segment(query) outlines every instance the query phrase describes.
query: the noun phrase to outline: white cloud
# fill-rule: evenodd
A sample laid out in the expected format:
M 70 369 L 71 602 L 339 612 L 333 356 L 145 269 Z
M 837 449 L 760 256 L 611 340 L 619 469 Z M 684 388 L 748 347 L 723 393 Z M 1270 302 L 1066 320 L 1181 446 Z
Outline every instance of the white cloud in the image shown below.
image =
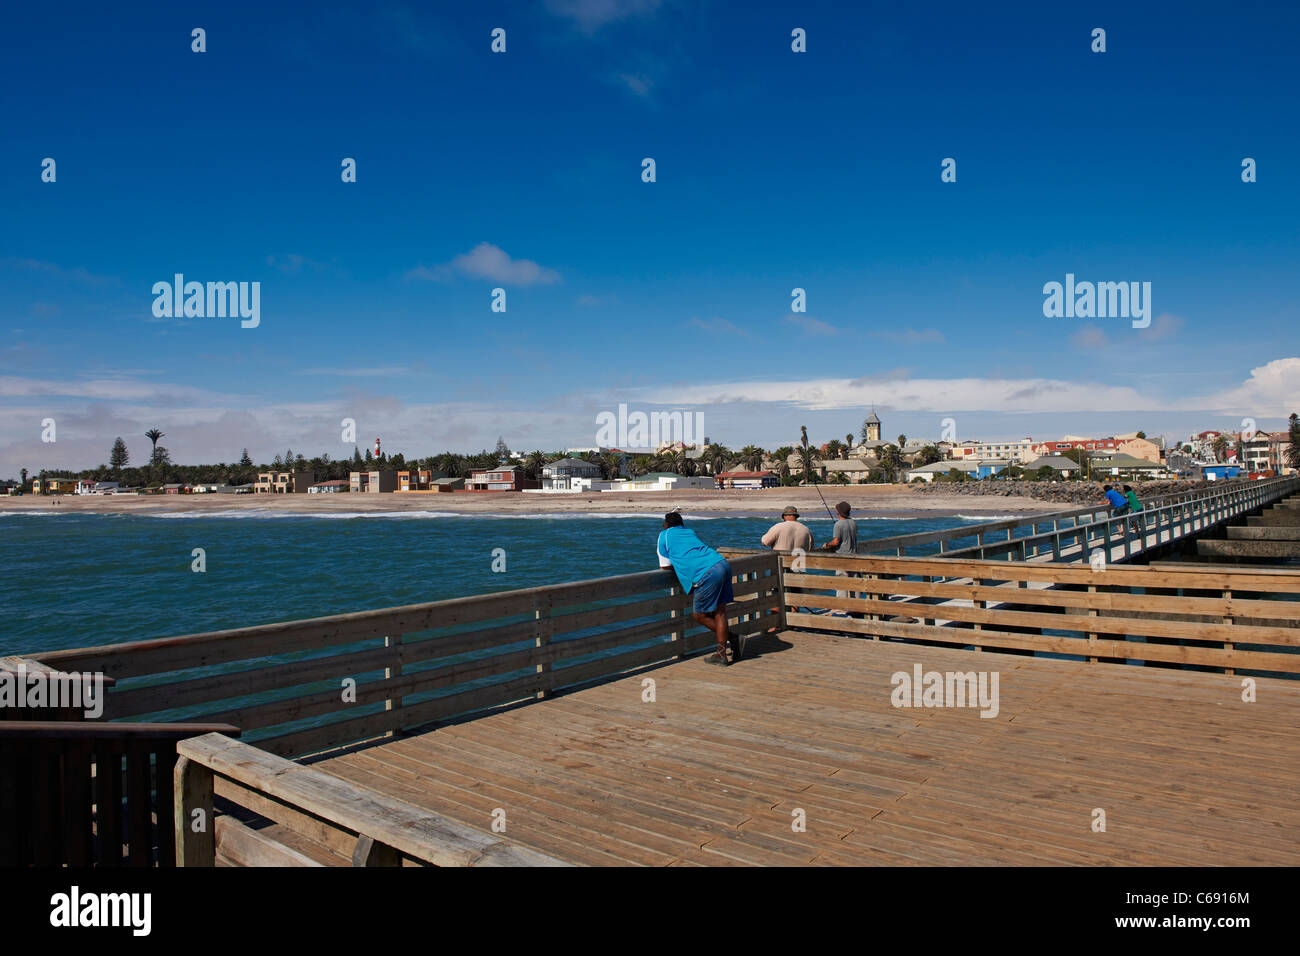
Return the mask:
M 457 256 L 449 262 L 432 268 L 420 266 L 408 272 L 408 277 L 433 281 L 442 281 L 458 275 L 516 286 L 526 286 L 538 284 L 553 284 L 561 281 L 559 274 L 531 260 L 513 259 L 502 249 L 490 243 L 482 242 L 467 253 Z
M 1240 386 L 1222 391 L 1212 396 L 1208 406 L 1232 413 L 1288 416 L 1292 411 L 1300 411 L 1300 358 L 1290 357 L 1271 361 L 1263 366 L 1253 368 L 1248 379 Z
M 1177 429 L 1216 425 L 1213 415 L 1281 420 L 1300 407 L 1300 357 L 1286 357 L 1252 369 L 1241 385 L 1207 394 L 1146 391 L 1127 386 L 1043 378 L 910 378 L 908 369 L 878 370 L 866 377 L 702 383 L 669 383 L 602 394 L 549 395 L 525 402 L 511 400 L 411 404 L 396 396 L 350 387 L 321 389 L 321 399 L 274 403 L 257 394 L 223 396 L 188 386 L 104 377 L 68 382 L 0 375 L 0 477 L 16 477 L 20 468 L 90 468 L 104 461 L 115 436 L 123 435 L 135 461 L 147 454 L 146 428 L 159 427 L 174 461 L 189 463 L 235 460 L 244 446 L 261 462 L 290 447 L 307 455 L 351 456 L 340 440 L 340 419 L 355 418 L 362 447 L 379 435 L 389 451 L 423 455 L 491 447 L 499 433 L 513 448 L 555 448 L 595 442 L 595 411 L 617 408 L 617 402 L 705 411 L 712 432 L 728 444 L 779 444 L 785 431 L 821 415 L 829 434 L 843 433 L 842 420 L 859 420 L 872 403 L 894 409 L 897 417 L 962 414 L 965 427 L 1020 432 L 1029 413 L 1055 434 L 1063 419 L 1086 419 L 1068 427 L 1072 432 L 1104 420 L 1114 423 L 1141 412 L 1148 432 L 1152 417 L 1178 423 Z M 40 442 L 40 419 L 49 416 L 58 422 L 58 443 Z M 725 332 L 726 319 L 695 320 L 690 324 Z

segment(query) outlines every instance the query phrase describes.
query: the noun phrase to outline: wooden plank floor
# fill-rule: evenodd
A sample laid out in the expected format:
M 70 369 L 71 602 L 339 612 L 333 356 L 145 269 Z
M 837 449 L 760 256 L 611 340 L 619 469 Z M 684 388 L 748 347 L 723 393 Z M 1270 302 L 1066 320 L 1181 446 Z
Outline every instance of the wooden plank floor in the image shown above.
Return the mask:
M 1045 864 L 1300 865 L 1300 734 L 1300 682 L 1258 680 L 1254 704 L 1241 701 L 1241 678 L 1134 666 L 1078 663 L 790 632 L 749 642 L 757 655 L 725 670 L 694 659 L 546 701 L 323 760 L 316 767 L 488 831 L 503 810 L 508 838 L 575 863 L 655 865 L 1033 865 Z M 990 720 L 973 708 L 893 708 L 891 675 L 920 663 L 925 671 L 997 670 L 1001 711 Z M 655 702 L 642 702 L 644 678 L 655 680 Z M 1105 810 L 1106 832 L 1093 832 L 1094 809 Z M 804 833 L 791 828 L 797 809 L 807 817 Z

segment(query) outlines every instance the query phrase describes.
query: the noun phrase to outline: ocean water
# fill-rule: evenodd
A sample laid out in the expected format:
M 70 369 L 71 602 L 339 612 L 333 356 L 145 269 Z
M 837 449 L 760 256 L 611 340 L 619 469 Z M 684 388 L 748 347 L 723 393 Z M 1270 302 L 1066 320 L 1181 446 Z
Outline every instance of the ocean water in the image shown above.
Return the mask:
M 0 655 L 79 647 L 172 636 L 444 599 L 653 569 L 661 516 L 590 514 L 512 516 L 460 515 L 433 511 L 359 515 L 292 515 L 242 510 L 198 515 L 182 512 L 129 515 L 8 512 L 0 511 Z M 773 517 L 686 515 L 686 524 L 714 547 L 755 547 Z M 972 525 L 995 517 L 944 516 L 940 517 L 859 519 L 859 540 Z M 820 544 L 829 538 L 830 518 L 804 518 Z M 202 549 L 207 569 L 202 574 L 191 570 L 194 549 Z M 492 571 L 496 548 L 505 549 L 505 572 Z

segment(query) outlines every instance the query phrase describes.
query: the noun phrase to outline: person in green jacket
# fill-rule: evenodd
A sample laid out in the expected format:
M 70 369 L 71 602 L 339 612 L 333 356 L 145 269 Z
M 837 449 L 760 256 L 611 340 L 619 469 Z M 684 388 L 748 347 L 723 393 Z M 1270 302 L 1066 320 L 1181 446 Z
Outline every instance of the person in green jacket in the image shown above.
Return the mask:
M 1137 514 L 1143 510 L 1143 506 L 1131 486 L 1123 485 L 1123 493 L 1129 504 L 1130 508 L 1130 513 Z M 1139 520 L 1129 522 L 1129 528 L 1137 533 L 1142 533 L 1142 522 Z

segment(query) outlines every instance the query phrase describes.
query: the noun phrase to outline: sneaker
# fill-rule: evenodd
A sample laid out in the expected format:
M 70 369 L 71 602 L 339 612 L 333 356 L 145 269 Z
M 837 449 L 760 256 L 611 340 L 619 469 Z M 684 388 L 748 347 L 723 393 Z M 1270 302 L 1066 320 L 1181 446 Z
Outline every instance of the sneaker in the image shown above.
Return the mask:
M 706 663 L 722 666 L 728 666 L 729 662 L 724 654 L 721 654 L 715 651 L 715 652 L 705 657 L 704 659 Z
M 743 640 L 740 635 L 732 631 L 728 631 L 728 643 L 732 652 L 732 661 L 733 663 L 741 660 L 743 655 Z

